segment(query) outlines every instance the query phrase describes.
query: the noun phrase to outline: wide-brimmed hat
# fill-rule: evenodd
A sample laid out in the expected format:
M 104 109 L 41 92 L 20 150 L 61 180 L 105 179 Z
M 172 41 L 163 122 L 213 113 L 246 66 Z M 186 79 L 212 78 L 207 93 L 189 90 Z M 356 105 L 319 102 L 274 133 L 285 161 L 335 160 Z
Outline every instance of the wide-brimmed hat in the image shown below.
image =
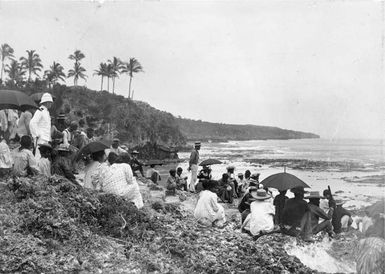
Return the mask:
M 335 202 L 336 206 L 342 205 L 346 202 L 341 199 L 335 199 Z
M 119 142 L 121 141 L 117 138 L 115 138 L 114 137 L 113 142 Z
M 252 196 L 254 199 L 259 200 L 265 200 L 271 198 L 270 194 L 269 194 L 263 189 L 256 189 L 258 190 L 254 191 L 251 192 Z M 255 193 L 255 195 L 252 194 L 253 193 Z
M 324 197 L 320 195 L 319 191 L 310 191 L 308 196 L 305 197 L 305 199 L 323 199 Z
M 41 104 L 46 102 L 50 102 L 53 103 L 53 99 L 51 94 L 49 93 L 44 93 L 41 98 L 40 103 Z
M 52 146 L 48 143 L 44 143 L 46 144 L 38 144 L 39 148 L 43 148 L 52 149 Z
M 69 152 L 69 147 L 64 144 L 60 144 L 57 149 L 59 151 L 64 151 Z
M 201 146 L 201 142 L 200 141 L 196 141 L 194 144 L 194 146 Z

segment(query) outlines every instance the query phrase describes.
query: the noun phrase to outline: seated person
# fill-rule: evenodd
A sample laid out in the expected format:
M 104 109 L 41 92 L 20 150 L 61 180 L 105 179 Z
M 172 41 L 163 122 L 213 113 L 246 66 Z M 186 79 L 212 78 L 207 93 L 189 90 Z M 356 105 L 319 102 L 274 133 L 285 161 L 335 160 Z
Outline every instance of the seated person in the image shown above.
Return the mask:
M 336 206 L 333 213 L 332 218 L 333 231 L 338 234 L 339 233 L 346 231 L 348 231 L 349 228 L 353 222 L 350 212 L 341 206 L 345 203 L 341 200 L 335 200 L 335 204 Z
M 290 189 L 294 194 L 294 198 L 291 198 L 286 201 L 282 216 L 282 224 L 285 226 L 282 226 L 282 232 L 288 235 L 293 236 L 297 236 L 302 234 L 302 236 L 307 235 L 306 230 L 312 229 L 311 228 L 309 223 L 306 227 L 301 223 L 303 217 L 304 217 L 305 213 L 309 211 L 309 207 L 304 198 L 305 191 L 303 187 L 298 187 Z M 310 240 L 309 238 L 305 240 Z
M 139 152 L 135 150 L 131 153 L 130 167 L 131 166 L 134 176 L 137 177 L 137 175 L 136 171 L 139 171 L 142 177 L 144 177 L 143 167 L 143 163 L 138 159 Z
M 12 157 L 11 152 L 8 145 L 7 144 L 5 139 L 4 139 L 2 134 L 0 132 L 0 178 L 10 173 L 12 167 L 13 161 Z
M 104 192 L 111 193 L 116 195 L 123 196 L 132 202 L 139 209 L 143 207 L 143 201 L 142 196 L 140 192 L 139 186 L 135 178 L 134 178 L 132 170 L 129 164 L 123 162 L 126 161 L 116 154 L 111 152 L 108 157 L 109 166 L 105 166 L 99 170 L 100 174 L 97 176 L 99 180 L 98 183 L 98 189 Z
M 250 193 L 254 200 L 250 206 L 251 213 L 247 217 L 242 225 L 242 229 L 250 232 L 252 236 L 263 234 L 270 232 L 274 230 L 274 207 L 270 200 L 271 196 L 263 189 L 252 189 Z
M 228 180 L 233 186 L 234 184 L 233 190 L 233 194 L 234 198 L 238 198 L 239 197 L 238 192 L 238 183 L 235 177 L 234 170 L 235 172 L 235 167 L 232 165 L 231 165 L 227 167 Z
M 248 182 L 244 177 L 243 173 L 238 173 L 238 180 L 237 178 L 238 184 L 238 193 L 240 197 L 245 194 L 249 186 L 249 184 Z
M 182 173 L 183 173 L 183 169 L 180 167 L 178 167 L 176 171 L 176 177 L 177 189 L 187 191 L 187 176 L 183 176 Z
M 32 146 L 32 139 L 29 135 L 25 135 L 21 137 L 20 143 L 20 147 L 13 150 L 13 159 L 14 163 L 13 168 L 13 172 L 16 176 L 20 176 L 24 177 L 30 175 L 34 175 L 39 173 L 37 165 L 36 159 L 31 150 Z
M 199 178 L 198 182 L 195 187 L 196 192 L 198 193 L 203 190 L 203 188 L 202 183 L 206 180 L 211 180 L 212 178 L 211 172 L 211 168 L 208 166 L 204 166 L 203 165 L 202 170 L 200 170 L 197 176 L 198 180 Z
M 176 179 L 176 170 L 174 169 L 170 169 L 169 172 L 170 175 L 169 176 L 166 183 L 166 196 L 169 195 L 175 195 L 176 193 L 177 186 Z
M 106 165 L 105 162 L 105 151 L 103 150 L 99 150 L 101 151 L 96 151 L 90 154 L 90 160 L 87 164 L 85 168 L 85 173 L 83 181 L 83 186 L 86 188 L 92 189 L 96 189 L 97 183 L 97 181 L 98 169 L 102 168 L 101 166 L 102 164 Z
M 283 209 L 284 211 L 285 204 L 288 199 L 287 195 L 286 197 L 287 190 L 281 190 L 283 191 L 279 191 L 279 193 L 274 199 L 273 204 L 275 207 L 275 224 L 277 225 L 281 225 L 282 223 Z
M 158 184 L 158 180 L 159 182 L 161 179 L 161 178 L 158 171 L 155 168 L 155 164 L 151 164 L 150 167 L 151 168 L 147 170 L 146 174 L 146 178 L 151 180 L 153 183 Z
M 60 175 L 77 184 L 77 182 L 74 174 L 73 173 L 72 164 L 70 159 L 70 155 L 71 153 L 68 147 L 64 144 L 60 144 L 57 149 L 58 154 L 52 164 L 52 173 L 55 174 Z
M 319 193 L 318 191 L 313 191 L 304 199 L 309 199 L 309 203 L 308 204 L 309 208 L 309 212 L 305 213 L 309 215 L 310 215 L 311 227 L 311 233 L 314 235 L 322 231 L 326 231 L 329 235 L 329 236 L 333 236 L 332 226 L 331 221 L 331 216 L 333 213 L 333 209 L 329 209 L 329 217 L 319 206 L 321 197 L 322 198 L 323 198 Z M 325 221 L 319 222 L 319 221 L 320 218 L 324 220 Z
M 51 157 L 52 149 L 51 145 L 47 144 L 39 144 L 39 146 L 38 148 L 40 152 L 41 157 L 38 161 L 37 159 L 37 167 L 39 171 L 39 173 L 49 177 L 51 176 Z
M 204 224 L 215 226 L 219 226 L 220 227 L 224 225 L 226 220 L 224 208 L 217 202 L 217 196 L 216 192 L 218 187 L 218 183 L 213 180 L 208 181 L 204 181 L 203 186 L 204 190 L 199 193 L 199 198 L 194 211 L 194 217 L 200 222 Z
M 255 186 L 250 186 L 252 187 L 248 188 L 247 192 L 243 197 L 241 201 L 238 206 L 238 209 L 241 214 L 242 221 L 242 225 L 243 224 L 246 218 L 250 213 L 250 204 L 255 200 L 251 194 L 251 193 L 249 192 L 258 190 L 259 189 Z
M 225 172 L 222 176 L 222 178 L 218 181 L 219 187 L 218 195 L 222 202 L 226 202 L 231 203 L 233 202 L 234 195 L 234 191 L 235 187 L 233 182 L 231 181 L 229 181 L 229 175 L 226 173 Z

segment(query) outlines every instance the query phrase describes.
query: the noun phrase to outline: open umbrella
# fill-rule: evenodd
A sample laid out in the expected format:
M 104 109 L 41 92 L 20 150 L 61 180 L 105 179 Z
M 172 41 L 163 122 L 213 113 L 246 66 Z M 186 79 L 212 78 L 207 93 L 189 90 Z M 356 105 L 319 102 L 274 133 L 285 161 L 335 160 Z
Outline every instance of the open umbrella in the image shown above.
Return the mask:
M 205 166 L 217 164 L 222 164 L 222 162 L 216 159 L 208 159 L 203 161 L 198 165 L 201 166 Z
M 291 174 L 284 172 L 280 173 L 274 174 L 266 178 L 261 182 L 265 187 L 269 187 L 274 188 L 280 190 L 287 190 L 295 187 L 299 187 L 310 188 L 307 184 L 297 177 Z
M 17 109 L 23 111 L 33 108 L 37 108 L 36 104 L 34 102 L 29 96 L 22 92 L 14 90 L 0 90 L 0 109 Z
M 39 103 L 41 100 L 41 98 L 44 93 L 43 92 L 39 92 L 37 93 L 31 94 L 30 96 L 34 102 Z M 53 100 L 55 101 L 56 97 L 52 95 Z
M 81 148 L 78 152 L 76 158 L 77 161 L 90 154 L 96 152 L 104 150 L 108 148 L 109 148 L 109 146 L 99 141 L 93 141 Z

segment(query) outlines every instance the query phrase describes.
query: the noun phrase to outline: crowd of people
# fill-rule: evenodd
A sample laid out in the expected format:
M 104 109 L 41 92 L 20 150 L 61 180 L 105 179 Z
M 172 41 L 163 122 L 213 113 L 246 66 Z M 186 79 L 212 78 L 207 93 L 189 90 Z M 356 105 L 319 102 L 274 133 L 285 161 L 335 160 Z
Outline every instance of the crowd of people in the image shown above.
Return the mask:
M 235 167 L 231 165 L 227 167 L 227 171 L 223 174 L 219 180 L 213 180 L 210 166 L 204 164 L 199 172 L 195 172 L 199 157 L 200 143 L 196 142 L 189 161 L 189 168 L 192 172 L 188 190 L 200 193 L 194 214 L 198 221 L 206 224 L 220 226 L 226 225 L 225 211 L 221 203 L 233 203 L 239 197 L 238 209 L 241 215 L 242 231 L 256 237 L 267 234 L 278 232 L 294 236 L 300 236 L 306 241 L 313 241 L 312 236 L 322 231 L 326 232 L 331 238 L 337 233 L 348 230 L 353 221 L 350 212 L 342 207 L 343 201 L 334 199 L 329 190 L 325 190 L 322 197 L 318 191 L 306 192 L 303 187 L 297 187 L 290 189 L 295 197 L 289 199 L 286 195 L 288 190 L 281 191 L 273 198 L 272 191 L 262 185 L 259 181 L 259 173 L 251 173 L 248 169 L 246 172 L 235 175 Z

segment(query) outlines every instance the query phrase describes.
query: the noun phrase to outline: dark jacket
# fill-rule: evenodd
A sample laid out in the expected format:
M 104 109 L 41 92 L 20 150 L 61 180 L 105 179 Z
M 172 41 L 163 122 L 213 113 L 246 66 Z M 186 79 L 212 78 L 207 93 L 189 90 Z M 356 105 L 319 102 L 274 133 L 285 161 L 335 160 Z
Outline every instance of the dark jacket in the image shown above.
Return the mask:
M 283 224 L 288 225 L 299 227 L 300 227 L 301 221 L 301 220 L 304 215 L 309 209 L 307 202 L 303 199 L 291 198 L 286 201 L 285 206 L 283 211 L 282 220 Z

